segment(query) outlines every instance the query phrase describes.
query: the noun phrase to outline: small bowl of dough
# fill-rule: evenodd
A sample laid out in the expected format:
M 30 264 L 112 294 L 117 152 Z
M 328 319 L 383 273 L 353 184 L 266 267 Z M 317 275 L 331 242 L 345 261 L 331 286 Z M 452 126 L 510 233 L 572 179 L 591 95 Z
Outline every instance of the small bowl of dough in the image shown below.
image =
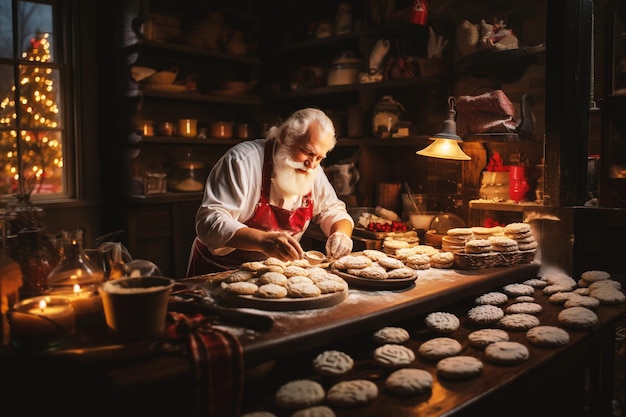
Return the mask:
M 322 252 L 315 250 L 309 250 L 311 251 L 306 251 L 304 254 L 304 258 L 312 265 L 316 265 L 322 262 L 326 259 L 326 257 Z

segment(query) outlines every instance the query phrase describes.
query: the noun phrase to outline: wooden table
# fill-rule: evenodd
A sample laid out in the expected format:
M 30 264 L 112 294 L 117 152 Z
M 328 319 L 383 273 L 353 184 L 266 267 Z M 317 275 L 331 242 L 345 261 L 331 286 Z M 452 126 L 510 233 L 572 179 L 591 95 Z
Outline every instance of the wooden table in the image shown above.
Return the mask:
M 610 404 L 613 358 L 614 326 L 625 310 L 623 305 L 601 307 L 598 312 L 601 321 L 591 330 L 570 332 L 571 343 L 559 349 L 541 349 L 530 346 L 531 359 L 517 366 L 505 367 L 487 364 L 482 353 L 467 345 L 467 334 L 473 329 L 465 324 L 452 336 L 463 344 L 463 354 L 473 355 L 486 362 L 483 375 L 465 382 L 443 382 L 436 380 L 435 364 L 419 359 L 412 365 L 432 371 L 435 381 L 431 394 L 410 398 L 391 397 L 384 389 L 384 378 L 388 372 L 377 367 L 371 359 L 373 346 L 370 333 L 382 326 L 397 324 L 409 329 L 413 338 L 406 344 L 416 351 L 420 343 L 433 336 L 424 328 L 423 319 L 429 311 L 452 311 L 465 322 L 464 316 L 476 295 L 537 276 L 539 264 L 475 271 L 432 270 L 421 275 L 412 287 L 395 291 L 375 291 L 351 289 L 345 302 L 325 309 L 287 312 L 270 312 L 247 309 L 242 310 L 269 315 L 275 320 L 271 331 L 261 331 L 225 326 L 240 338 L 248 368 L 243 411 L 264 409 L 272 411 L 279 417 L 289 417 L 290 411 L 277 409 L 272 403 L 273 394 L 281 384 L 295 378 L 315 378 L 327 389 L 335 380 L 313 374 L 311 368 L 312 355 L 333 347 L 348 352 L 356 359 L 356 367 L 343 379 L 361 377 L 373 380 L 379 387 L 379 397 L 370 405 L 353 409 L 335 409 L 337 417 L 370 416 L 528 416 L 582 416 L 583 407 L 591 406 L 591 417 L 605 415 Z M 186 358 L 149 349 L 153 341 L 119 344 L 93 329 L 103 330 L 103 323 L 96 320 L 78 331 L 74 344 L 67 349 L 48 353 L 17 352 L 10 349 L 0 350 L 0 387 L 4 397 L 33 414 L 85 415 L 86 410 L 91 416 L 130 415 L 193 415 L 193 371 Z M 542 324 L 556 324 L 556 315 L 562 307 L 553 305 L 537 289 L 536 298 L 545 308 L 539 316 Z M 525 334 L 511 332 L 511 339 L 524 342 Z

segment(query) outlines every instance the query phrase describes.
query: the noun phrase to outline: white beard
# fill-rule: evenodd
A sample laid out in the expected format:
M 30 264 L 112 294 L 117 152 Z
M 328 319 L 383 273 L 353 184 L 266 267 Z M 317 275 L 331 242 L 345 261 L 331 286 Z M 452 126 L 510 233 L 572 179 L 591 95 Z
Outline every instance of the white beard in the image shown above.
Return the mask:
M 308 194 L 312 189 L 316 176 L 316 170 L 306 168 L 303 163 L 294 161 L 289 155 L 288 149 L 284 146 L 281 146 L 274 156 L 274 173 L 273 184 L 286 196 L 302 196 Z

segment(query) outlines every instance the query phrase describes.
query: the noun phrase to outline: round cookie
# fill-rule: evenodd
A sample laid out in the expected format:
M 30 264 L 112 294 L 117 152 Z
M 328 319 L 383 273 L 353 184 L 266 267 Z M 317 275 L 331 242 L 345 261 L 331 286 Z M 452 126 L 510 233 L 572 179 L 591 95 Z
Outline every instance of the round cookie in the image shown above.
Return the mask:
M 224 280 L 224 282 L 229 283 L 248 281 L 252 278 L 253 278 L 255 273 L 253 271 L 245 270 L 236 270 L 228 275 Z
M 306 268 L 295 265 L 290 265 L 286 267 L 285 266 L 283 274 L 287 277 L 300 276 L 308 276 L 309 272 Z
M 432 389 L 433 380 L 432 375 L 427 371 L 422 369 L 404 368 L 392 372 L 386 379 L 385 384 L 388 390 L 394 394 L 405 395 L 415 395 L 426 392 Z
M 260 285 L 269 284 L 275 284 L 283 286 L 286 285 L 288 279 L 287 276 L 282 273 L 278 272 L 273 272 L 269 271 L 264 273 L 260 276 L 258 281 Z
M 475 303 L 481 305 L 500 305 L 505 304 L 508 300 L 508 296 L 501 292 L 489 292 L 481 295 L 475 299 Z
M 376 262 L 366 267 L 362 268 L 349 268 L 346 273 L 356 276 L 364 278 L 381 280 L 388 279 L 388 273 L 386 269 L 382 266 Z
M 342 381 L 332 386 L 327 393 L 326 398 L 331 405 L 340 406 L 350 407 L 364 405 L 375 399 L 378 395 L 378 389 L 376 384 L 368 380 L 362 379 L 357 379 L 355 380 L 350 380 Z
M 592 327 L 598 322 L 598 316 L 592 311 L 584 307 L 570 307 L 562 310 L 557 316 L 560 323 L 569 328 L 576 329 L 587 329 Z
M 449 269 L 453 267 L 454 261 L 454 253 L 445 251 L 444 252 L 440 252 L 430 255 L 430 263 L 431 267 L 441 269 Z
M 409 256 L 406 260 L 406 265 L 414 269 L 421 270 L 430 269 L 430 256 L 425 254 L 417 254 Z
M 319 403 L 325 398 L 325 392 L 323 388 L 318 382 L 307 379 L 300 379 L 291 381 L 281 386 L 275 394 L 274 401 L 280 407 L 291 409 L 298 409 L 308 407 Z
M 532 296 L 519 296 L 514 298 L 513 302 L 516 303 L 531 302 L 529 303 L 535 302 L 535 298 Z
M 461 352 L 462 348 L 461 344 L 457 340 L 446 337 L 437 337 L 424 342 L 419 346 L 418 353 L 423 357 L 430 360 L 439 360 L 448 357 L 457 355 Z
M 487 329 L 482 329 L 472 332 L 468 335 L 468 339 L 471 346 L 479 349 L 483 349 L 491 343 L 509 340 L 509 335 L 505 331 L 500 329 L 486 328 Z
M 385 344 L 375 349 L 373 355 L 375 362 L 386 367 L 395 368 L 408 365 L 415 360 L 415 354 L 411 349 L 403 345 L 397 344 Z
M 573 296 L 566 300 L 563 306 L 566 308 L 578 306 L 593 309 L 597 308 L 600 304 L 600 300 L 596 298 L 589 296 L 585 296 L 577 294 Z
M 486 239 L 472 239 L 465 242 L 465 252 L 469 254 L 486 253 L 493 251 L 493 247 L 490 240 Z
M 561 292 L 557 292 L 553 294 L 550 295 L 549 299 L 548 299 L 550 303 L 558 305 L 562 305 L 570 298 L 574 297 L 575 295 L 573 292 L 569 291 L 565 291 Z
M 321 353 L 313 359 L 312 365 L 314 370 L 320 374 L 326 376 L 336 376 L 344 374 L 352 369 L 354 365 L 354 361 L 351 356 L 343 352 L 335 350 L 329 350 Z
M 385 253 L 381 251 L 372 249 L 366 249 L 363 251 L 363 255 L 367 256 L 369 258 L 373 261 L 378 261 L 378 259 L 389 256 Z
M 606 286 L 601 286 L 590 289 L 589 296 L 598 299 L 600 302 L 600 304 L 618 304 L 622 303 L 626 301 L 626 296 L 620 290 L 609 285 L 604 285 Z
M 262 298 L 267 298 L 276 299 L 285 298 L 288 292 L 286 287 L 277 284 L 271 283 L 260 285 L 255 295 Z
M 508 284 L 503 287 L 503 291 L 508 295 L 514 297 L 524 295 L 534 295 L 534 287 L 524 284 L 514 283 L 512 284 Z
M 452 313 L 444 312 L 432 312 L 426 316 L 425 321 L 426 326 L 432 331 L 439 333 L 446 334 L 452 333 L 458 329 L 460 325 L 460 321 L 458 317 Z
M 591 271 L 586 271 L 582 273 L 580 278 L 584 280 L 588 283 L 590 283 L 598 281 L 610 279 L 611 277 L 609 273 L 605 271 L 599 270 L 589 270 Z
M 499 326 L 506 329 L 516 331 L 527 330 L 540 324 L 539 320 L 536 316 L 529 314 L 523 313 L 507 314 L 498 321 Z
M 258 285 L 247 281 L 243 281 L 239 282 L 228 283 L 222 282 L 221 286 L 223 290 L 240 295 L 251 295 L 256 293 L 258 289 Z
M 483 362 L 472 356 L 451 356 L 453 357 L 448 357 L 441 360 L 436 364 L 437 373 L 440 377 L 448 379 L 461 380 L 473 378 L 481 373 L 483 369 Z
M 508 306 L 504 311 L 508 314 L 515 314 L 519 313 L 532 314 L 538 314 L 542 311 L 542 307 L 539 303 L 531 302 L 520 302 L 518 303 L 514 303 Z
M 414 269 L 407 266 L 404 267 L 395 269 L 393 269 L 388 271 L 387 274 L 388 279 L 400 279 L 417 277 L 417 271 Z
M 543 280 L 536 278 L 532 279 L 530 279 L 523 282 L 522 283 L 522 284 L 529 285 L 535 288 L 540 289 L 544 288 L 547 284 L 547 282 Z
M 320 406 L 315 406 L 295 411 L 290 417 L 337 417 L 333 410 L 329 407 L 322 405 L 318 405 Z
M 385 268 L 392 269 L 396 269 L 405 267 L 405 263 L 400 260 L 389 256 L 384 256 L 386 257 L 380 257 L 376 262 Z
M 493 250 L 497 252 L 512 252 L 518 250 L 518 243 L 516 240 L 503 236 L 492 236 L 488 238 L 493 247 Z
M 468 319 L 477 324 L 487 324 L 494 323 L 501 319 L 504 315 L 504 311 L 499 307 L 492 305 L 486 304 L 484 305 L 479 305 L 470 309 L 468 312 Z
M 288 295 L 295 298 L 302 298 L 317 297 L 321 295 L 321 289 L 314 284 L 300 283 L 295 284 L 290 284 L 287 289 L 288 291 Z
M 389 343 L 394 344 L 400 344 L 405 342 L 409 340 L 410 338 L 409 332 L 403 328 L 397 327 L 388 326 L 380 329 L 373 334 L 373 338 L 375 342 L 385 344 Z
M 521 363 L 529 358 L 529 352 L 527 347 L 520 343 L 509 341 L 504 341 L 502 342 L 496 342 L 488 345 L 485 349 L 485 356 L 487 360 L 495 364 L 504 365 L 511 365 Z
M 345 281 L 341 282 L 330 279 L 324 279 L 326 280 L 321 280 L 316 283 L 317 286 L 320 290 L 322 294 L 328 294 L 338 292 L 340 292 L 345 290 L 349 287 Z
M 536 327 L 529 329 L 526 334 L 527 339 L 534 345 L 544 347 L 556 347 L 561 346 L 569 342 L 569 334 L 565 330 L 555 326 L 536 326 Z

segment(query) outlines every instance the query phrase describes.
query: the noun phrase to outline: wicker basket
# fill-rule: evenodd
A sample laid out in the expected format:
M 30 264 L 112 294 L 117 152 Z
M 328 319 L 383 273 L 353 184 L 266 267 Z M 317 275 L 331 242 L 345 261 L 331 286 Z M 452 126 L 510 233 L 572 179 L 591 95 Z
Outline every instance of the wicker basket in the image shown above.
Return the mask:
M 498 256 L 498 266 L 511 266 L 520 263 L 522 256 L 521 251 L 517 250 L 516 251 L 504 252 L 496 252 Z
M 498 253 L 492 252 L 477 254 L 468 254 L 463 251 L 456 252 L 453 252 L 454 260 L 454 267 L 457 269 L 481 269 L 494 267 L 499 265 L 500 258 Z

